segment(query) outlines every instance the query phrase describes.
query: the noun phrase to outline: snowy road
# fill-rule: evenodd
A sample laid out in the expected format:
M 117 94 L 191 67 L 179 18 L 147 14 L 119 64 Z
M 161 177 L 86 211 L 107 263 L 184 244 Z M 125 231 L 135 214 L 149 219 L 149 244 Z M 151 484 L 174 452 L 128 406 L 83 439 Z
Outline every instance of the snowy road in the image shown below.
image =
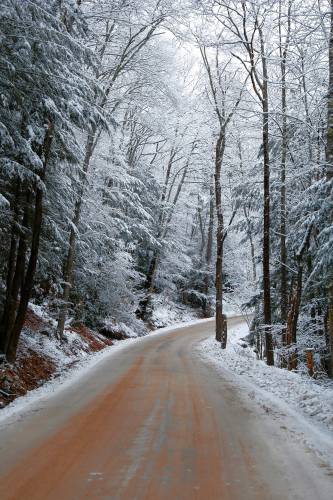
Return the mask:
M 258 404 L 245 397 L 239 386 L 237 377 L 224 377 L 202 359 L 196 349 L 198 343 L 213 333 L 213 321 L 203 321 L 193 325 L 150 336 L 106 356 L 94 367 L 88 370 L 78 379 L 31 405 L 24 411 L 14 414 L 0 428 L 0 499 L 41 500 L 117 499 L 122 500 L 183 500 L 198 499 L 263 500 L 316 499 L 329 500 L 332 496 L 332 475 L 309 449 L 296 440 L 286 438 L 286 432 L 278 419 L 258 409 Z M 242 320 L 235 318 L 229 320 L 229 328 L 239 324 Z

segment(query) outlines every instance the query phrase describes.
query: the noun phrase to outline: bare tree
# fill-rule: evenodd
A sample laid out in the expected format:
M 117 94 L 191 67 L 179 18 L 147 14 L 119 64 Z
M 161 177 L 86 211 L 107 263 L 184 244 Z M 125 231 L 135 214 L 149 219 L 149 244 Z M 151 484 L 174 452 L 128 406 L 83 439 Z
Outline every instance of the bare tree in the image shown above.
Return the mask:
M 267 365 L 274 365 L 274 357 L 271 326 L 271 294 L 270 263 L 270 156 L 269 133 L 269 105 L 268 82 L 268 63 L 266 47 L 266 41 L 264 35 L 264 26 L 267 6 L 243 0 L 239 2 L 219 1 L 215 3 L 223 9 L 222 15 L 217 15 L 218 20 L 233 34 L 237 42 L 245 51 L 247 58 L 233 51 L 233 56 L 241 62 L 251 81 L 253 90 L 259 101 L 262 111 L 262 134 L 264 199 L 263 204 L 263 306 Z
M 235 97 L 228 111 L 228 103 L 230 88 L 235 79 L 234 75 L 228 83 L 227 72 L 227 68 L 230 63 L 230 59 L 222 67 L 219 58 L 219 50 L 215 49 L 215 62 L 214 71 L 208 56 L 206 47 L 199 42 L 199 47 L 208 82 L 208 89 L 217 121 L 218 130 L 215 145 L 215 170 L 214 174 L 215 188 L 215 200 L 217 224 L 216 235 L 216 258 L 215 281 L 216 294 L 215 298 L 216 310 L 216 340 L 221 341 L 221 348 L 226 348 L 227 342 L 227 337 L 225 325 L 225 318 L 223 314 L 223 250 L 226 234 L 225 229 L 222 198 L 222 190 L 221 179 L 223 162 L 226 145 L 226 136 L 228 126 L 241 100 L 243 87 L 235 100 Z

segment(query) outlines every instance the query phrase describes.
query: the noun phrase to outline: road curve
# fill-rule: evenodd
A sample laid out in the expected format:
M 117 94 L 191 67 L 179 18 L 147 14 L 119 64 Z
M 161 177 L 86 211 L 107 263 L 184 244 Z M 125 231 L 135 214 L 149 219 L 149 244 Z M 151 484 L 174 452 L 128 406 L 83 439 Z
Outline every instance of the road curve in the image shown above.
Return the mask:
M 195 344 L 213 333 L 213 321 L 206 321 L 195 325 L 176 329 L 168 333 L 152 335 L 106 358 L 82 377 L 78 383 L 74 383 L 29 411 L 24 417 L 1 429 L 0 454 L 0 500 L 78 500 L 82 499 L 147 500 L 225 500 L 270 500 L 309 499 L 326 500 L 330 498 L 328 478 L 316 466 L 314 457 L 295 443 L 286 442 L 285 435 L 276 422 L 273 426 L 249 401 L 245 401 L 235 382 L 218 374 L 195 353 Z M 229 321 L 229 327 L 242 320 L 234 318 Z

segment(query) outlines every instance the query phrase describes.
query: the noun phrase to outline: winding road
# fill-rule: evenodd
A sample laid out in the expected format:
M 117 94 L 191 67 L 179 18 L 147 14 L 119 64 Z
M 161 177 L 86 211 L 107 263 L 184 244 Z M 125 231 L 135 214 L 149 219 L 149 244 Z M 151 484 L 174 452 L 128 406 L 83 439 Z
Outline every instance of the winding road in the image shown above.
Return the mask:
M 319 467 L 314 456 L 300 443 L 289 440 L 280 425 L 258 410 L 254 402 L 244 398 L 235 378 L 220 375 L 196 353 L 196 344 L 213 333 L 214 325 L 211 319 L 190 326 L 180 327 L 164 333 L 153 334 L 104 358 L 83 374 L 79 381 L 68 384 L 29 408 L 27 412 L 0 427 L 0 500 L 78 500 L 82 499 L 147 500 L 271 500 L 328 500 L 333 497 L 332 478 Z M 231 318 L 228 323 L 229 329 L 241 322 L 241 318 Z

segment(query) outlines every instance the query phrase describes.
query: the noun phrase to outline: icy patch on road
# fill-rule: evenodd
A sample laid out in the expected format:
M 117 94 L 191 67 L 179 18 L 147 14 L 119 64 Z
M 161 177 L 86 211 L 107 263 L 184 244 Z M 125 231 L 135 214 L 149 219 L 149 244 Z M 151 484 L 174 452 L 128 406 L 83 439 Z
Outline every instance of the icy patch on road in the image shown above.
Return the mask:
M 264 361 L 257 360 L 255 353 L 242 339 L 248 334 L 248 327 L 245 322 L 228 329 L 228 346 L 226 350 L 222 350 L 219 343 L 212 337 L 205 340 L 198 345 L 198 353 L 215 367 L 221 375 L 232 374 L 237 374 L 237 381 L 238 385 L 245 387 L 251 399 L 256 401 L 267 413 L 274 412 L 274 405 L 278 407 L 276 414 L 285 417 L 289 416 L 288 429 L 293 428 L 293 432 L 298 430 L 302 433 L 302 437 L 309 447 L 319 452 L 325 451 L 325 455 L 330 457 L 333 465 L 333 380 L 314 380 L 304 374 L 290 372 L 284 369 L 267 366 Z

